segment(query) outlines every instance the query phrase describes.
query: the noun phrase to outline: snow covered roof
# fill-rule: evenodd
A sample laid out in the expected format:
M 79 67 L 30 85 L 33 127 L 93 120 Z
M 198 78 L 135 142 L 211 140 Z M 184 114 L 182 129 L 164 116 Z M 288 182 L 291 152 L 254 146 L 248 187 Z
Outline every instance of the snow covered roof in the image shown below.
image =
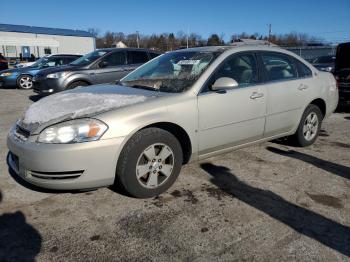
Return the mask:
M 86 31 L 80 30 L 67 29 L 55 28 L 40 27 L 32 26 L 20 25 L 4 24 L 0 24 L 0 31 L 7 32 L 12 32 L 31 33 L 35 34 L 54 35 L 72 36 L 85 37 L 92 37 L 94 36 L 90 33 Z

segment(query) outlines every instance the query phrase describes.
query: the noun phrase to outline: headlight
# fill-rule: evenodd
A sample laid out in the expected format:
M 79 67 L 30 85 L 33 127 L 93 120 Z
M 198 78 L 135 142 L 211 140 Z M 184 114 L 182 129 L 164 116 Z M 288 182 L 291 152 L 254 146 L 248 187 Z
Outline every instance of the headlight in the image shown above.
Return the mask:
M 45 128 L 39 135 L 37 142 L 42 143 L 54 143 L 59 144 L 84 142 L 97 140 L 104 134 L 108 127 L 107 125 L 100 121 L 95 119 L 78 119 L 75 120 L 64 122 Z
M 4 72 L 6 73 L 1 73 L 0 76 L 3 77 L 11 76 L 13 73 L 9 72 Z
M 68 75 L 69 72 L 59 72 L 57 73 L 48 74 L 46 77 L 46 78 L 53 79 L 55 79 L 59 78 L 64 77 L 67 75 Z

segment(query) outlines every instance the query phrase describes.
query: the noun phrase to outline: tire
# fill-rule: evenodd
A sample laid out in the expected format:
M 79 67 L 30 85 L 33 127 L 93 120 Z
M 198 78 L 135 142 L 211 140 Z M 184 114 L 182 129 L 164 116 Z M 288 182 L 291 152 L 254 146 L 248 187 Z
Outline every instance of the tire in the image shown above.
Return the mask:
M 292 140 L 296 146 L 304 147 L 312 145 L 316 140 L 319 134 L 320 129 L 321 127 L 323 116 L 321 111 L 318 106 L 314 105 L 315 104 L 310 104 L 305 110 L 303 114 L 297 130 L 295 134 L 292 136 Z
M 17 87 L 20 89 L 24 90 L 28 90 L 33 88 L 32 76 L 30 75 L 22 75 L 18 77 L 17 82 Z
M 128 194 L 137 198 L 147 198 L 156 196 L 166 191 L 175 181 L 179 175 L 183 161 L 183 154 L 181 146 L 178 140 L 170 133 L 162 129 L 156 128 L 147 128 L 136 133 L 127 143 L 124 147 L 120 155 L 117 166 L 115 183 L 117 187 L 119 186 Z M 163 160 L 161 156 L 165 156 Z
M 89 84 L 83 81 L 78 81 L 70 83 L 67 87 L 67 89 L 73 89 L 80 86 L 88 86 Z

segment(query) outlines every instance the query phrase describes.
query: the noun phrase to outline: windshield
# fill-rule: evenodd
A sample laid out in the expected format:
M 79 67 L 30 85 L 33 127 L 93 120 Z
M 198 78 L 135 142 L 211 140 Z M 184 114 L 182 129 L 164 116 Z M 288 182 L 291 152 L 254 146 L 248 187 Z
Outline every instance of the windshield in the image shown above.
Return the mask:
M 43 57 L 39 59 L 35 62 L 35 63 L 30 66 L 31 67 L 41 67 L 45 64 L 47 63 L 48 59 L 49 58 Z
M 217 56 L 218 54 L 211 52 L 180 51 L 182 52 L 175 52 L 167 53 L 154 59 L 148 63 L 133 72 L 123 79 L 120 84 L 131 87 L 158 90 L 164 92 L 178 93 L 183 92 L 189 89 Z
M 331 56 L 321 56 L 323 57 L 319 57 L 314 60 L 314 63 L 331 63 L 335 62 L 335 57 Z
M 69 64 L 71 65 L 75 65 L 84 66 L 90 64 L 107 53 L 107 51 L 95 51 L 90 53 L 89 53 L 84 56 L 83 56 L 76 60 Z

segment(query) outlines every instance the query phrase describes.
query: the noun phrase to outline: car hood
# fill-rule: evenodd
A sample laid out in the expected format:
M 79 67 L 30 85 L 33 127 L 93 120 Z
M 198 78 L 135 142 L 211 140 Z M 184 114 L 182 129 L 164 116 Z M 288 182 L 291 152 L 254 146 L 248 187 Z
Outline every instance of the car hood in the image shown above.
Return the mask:
M 94 85 L 96 86 L 82 87 L 48 96 L 32 104 L 23 115 L 18 124 L 32 133 L 34 133 L 39 127 L 46 126 L 59 122 L 72 119 L 86 117 L 91 117 L 109 111 L 139 103 L 162 96 L 167 95 L 167 93 L 160 93 L 160 92 L 114 85 Z
M 20 74 L 30 72 L 34 72 L 40 69 L 38 68 L 29 67 L 25 67 L 23 68 L 17 68 L 9 69 L 1 71 L 1 73 L 15 73 Z
M 48 74 L 61 72 L 68 71 L 76 71 L 82 69 L 82 67 L 78 66 L 67 65 L 63 65 L 63 66 L 49 68 L 43 69 L 37 74 L 40 75 L 48 75 Z

